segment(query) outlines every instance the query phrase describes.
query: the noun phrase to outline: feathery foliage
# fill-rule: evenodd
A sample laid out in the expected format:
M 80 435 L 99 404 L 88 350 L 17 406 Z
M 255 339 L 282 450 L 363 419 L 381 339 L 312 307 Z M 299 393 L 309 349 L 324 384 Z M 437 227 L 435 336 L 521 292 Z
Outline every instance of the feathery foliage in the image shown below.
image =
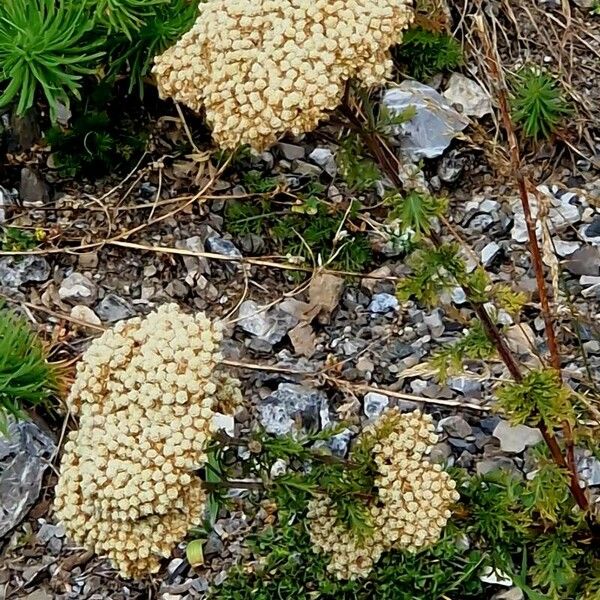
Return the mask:
M 415 79 L 422 81 L 428 80 L 437 73 L 448 71 L 460 66 L 463 61 L 463 54 L 460 44 L 451 36 L 442 32 L 433 32 L 420 27 L 414 27 L 405 32 L 402 43 L 395 52 L 395 58 L 402 70 Z
M 122 33 L 131 41 L 133 41 L 133 35 L 138 32 L 147 20 L 151 19 L 155 16 L 156 6 L 167 2 L 170 0 L 89 0 L 88 4 L 97 23 L 103 25 L 107 30 L 109 34 L 118 33 Z
M 37 93 L 43 93 L 49 105 L 52 121 L 56 116 L 59 102 L 68 105 L 71 97 L 80 98 L 81 79 L 85 75 L 93 74 L 103 53 L 101 46 L 104 40 L 98 36 L 89 36 L 94 24 L 85 10 L 85 3 L 77 0 L 4 0 L 0 5 L 0 81 L 9 81 L 0 97 L 0 107 L 4 107 L 17 99 L 17 113 L 21 115 L 34 105 Z
M 136 11 L 137 17 L 133 24 L 138 26 L 131 29 L 124 29 L 123 24 L 117 27 L 111 43 L 107 50 L 109 59 L 107 71 L 110 76 L 115 77 L 124 72 L 128 73 L 130 93 L 136 88 L 141 98 L 144 94 L 144 79 L 149 76 L 154 57 L 160 54 L 190 29 L 198 14 L 198 2 L 194 0 L 157 0 L 151 3 L 144 0 L 125 0 L 139 6 L 139 10 L 148 15 L 142 19 Z M 124 0 L 105 0 L 119 5 Z
M 562 119 L 571 112 L 559 82 L 551 75 L 543 70 L 525 67 L 516 76 L 512 88 L 511 102 L 512 106 L 512 117 L 516 124 L 520 125 L 525 136 L 537 141 L 543 138 L 549 138 L 555 131 L 560 124 Z
M 550 430 L 564 421 L 574 423 L 575 419 L 570 390 L 562 384 L 559 376 L 555 371 L 548 369 L 546 370 L 535 370 L 526 374 L 521 382 L 517 382 L 506 384 L 500 388 L 497 393 L 498 405 L 514 424 L 526 424 L 536 427 L 541 421 Z
M 406 233 L 411 233 L 413 241 L 419 242 L 429 234 L 434 221 L 446 212 L 447 206 L 447 201 L 443 198 L 438 198 L 420 193 L 416 191 L 412 191 L 402 198 L 398 193 L 388 197 L 387 202 L 391 207 L 389 217 L 400 221 L 402 231 Z
M 436 352 L 431 359 L 431 364 L 436 370 L 439 378 L 441 382 L 446 382 L 449 376 L 462 372 L 464 360 L 482 360 L 491 358 L 495 354 L 496 350 L 493 344 L 489 339 L 480 321 L 474 321 L 465 335 L 457 342 Z
M 58 381 L 57 371 L 47 360 L 47 354 L 41 341 L 31 329 L 24 318 L 9 310 L 0 307 L 0 431 L 6 428 L 6 419 L 9 414 L 21 419 L 26 417 L 25 409 L 45 402 L 56 388 Z

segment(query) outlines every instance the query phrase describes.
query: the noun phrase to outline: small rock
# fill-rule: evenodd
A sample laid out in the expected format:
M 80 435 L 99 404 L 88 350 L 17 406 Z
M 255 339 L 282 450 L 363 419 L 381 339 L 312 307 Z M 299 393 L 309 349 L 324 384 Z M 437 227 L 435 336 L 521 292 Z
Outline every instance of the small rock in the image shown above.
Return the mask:
M 585 226 L 582 230 L 582 235 L 586 241 L 590 241 L 596 243 L 600 243 L 600 215 L 596 215 L 591 223 Z
M 449 102 L 459 109 L 465 115 L 480 118 L 492 112 L 491 96 L 476 82 L 459 73 L 453 73 L 449 79 L 448 86 L 443 95 Z
M 326 397 L 322 392 L 299 385 L 288 383 L 281 383 L 276 391 L 262 401 L 258 408 L 260 422 L 268 433 L 280 435 L 285 435 L 300 429 L 309 430 L 319 430 L 330 423 L 328 402 Z
M 595 276 L 600 275 L 600 248 L 596 246 L 591 246 L 587 245 L 580 248 L 570 255 L 568 259 L 563 262 L 564 266 L 568 271 L 574 275 L 588 275 Z
M 41 206 L 49 202 L 49 196 L 48 187 L 45 181 L 38 172 L 28 167 L 24 167 L 21 171 L 20 194 L 20 199 L 24 206 L 28 207 L 37 206 Z
M 587 486 L 600 486 L 600 461 L 592 455 L 586 455 L 578 452 L 577 461 L 577 467 L 582 480 L 586 483 Z
M 560 239 L 556 239 L 552 241 L 557 254 L 561 257 L 569 256 L 576 252 L 581 246 L 581 242 L 577 242 L 565 241 Z
M 177 279 L 173 279 L 175 280 L 170 281 L 165 290 L 166 293 L 173 298 L 183 298 L 187 296 L 189 292 L 188 288 L 185 283 Z
M 218 413 L 218 412 L 213 414 L 212 421 L 213 426 L 216 431 L 223 430 L 229 437 L 234 437 L 235 433 L 235 421 L 233 415 Z
M 45 282 L 50 276 L 51 271 L 49 263 L 42 257 L 38 256 L 10 257 L 0 258 L 0 285 L 9 288 L 15 289 L 24 284 L 30 282 Z
M 428 460 L 433 463 L 437 463 L 441 464 L 446 462 L 452 455 L 452 449 L 450 445 L 446 442 L 440 442 L 434 445 L 428 456 Z
M 411 108 L 415 109 L 416 113 L 414 117 L 396 128 L 399 136 L 402 149 L 415 161 L 424 158 L 434 158 L 441 155 L 451 142 L 469 123 L 468 119 L 459 113 L 435 90 L 429 86 L 413 80 L 405 80 L 397 87 L 387 90 L 383 98 L 383 103 L 392 114 L 399 114 Z
M 435 309 L 431 314 L 423 316 L 423 320 L 424 324 L 428 327 L 432 337 L 437 338 L 441 336 L 444 332 L 445 328 L 442 317 L 442 311 L 439 309 Z
M 509 473 L 509 474 L 520 475 L 520 472 L 513 461 L 510 458 L 502 456 L 491 458 L 485 458 L 478 462 L 476 466 L 476 471 L 478 475 L 484 475 L 498 471 L 503 471 Z
M 480 397 L 482 385 L 481 382 L 471 378 L 458 376 L 460 377 L 453 377 L 448 379 L 448 384 L 450 388 L 461 393 L 462 394 L 467 397 Z
M 320 323 L 325 324 L 330 322 L 331 315 L 338 306 L 345 284 L 344 279 L 335 275 L 324 273 L 319 273 L 312 278 L 309 288 L 309 302 L 310 306 L 307 310 L 307 318 L 310 320 L 316 316 Z
M 73 304 L 78 304 L 88 306 L 92 305 L 96 301 L 97 295 L 97 288 L 96 284 L 83 274 L 74 272 L 63 280 L 58 291 L 59 297 L 66 302 Z
M 236 258 L 242 258 L 242 254 L 235 245 L 231 241 L 218 237 L 209 237 L 206 242 L 206 246 L 208 251 L 213 253 Z
M 363 401 L 364 413 L 369 419 L 373 419 L 381 415 L 388 406 L 389 404 L 389 397 L 383 394 L 375 392 L 370 392 L 365 395 Z
M 462 417 L 457 415 L 455 416 L 451 416 L 441 419 L 438 423 L 438 431 L 443 431 L 448 435 L 452 437 L 465 438 L 472 434 L 472 429 L 468 422 Z
M 294 160 L 303 159 L 305 155 L 305 147 L 287 143 L 281 142 L 277 144 L 279 149 L 282 153 L 285 158 L 291 161 Z
M 76 305 L 71 308 L 70 316 L 73 318 L 88 324 L 100 326 L 101 325 L 101 321 L 95 313 L 90 307 L 83 305 Z
M 7 435 L 0 434 L 0 540 L 13 528 L 19 524 L 38 497 L 41 487 L 43 476 L 49 464 L 49 459 L 55 448 L 54 442 L 32 421 L 16 421 L 9 415 L 7 425 Z
M 6 219 L 6 211 L 10 206 L 14 204 L 13 200 L 12 195 L 8 190 L 1 186 L 0 187 L 0 225 L 4 223 Z
M 398 299 L 394 295 L 386 293 L 380 293 L 374 295 L 368 307 L 368 309 L 371 313 L 382 314 L 392 311 L 398 310 L 399 306 Z
M 210 532 L 206 541 L 203 547 L 203 552 L 205 557 L 219 555 L 223 552 L 224 548 L 223 540 L 218 536 L 214 531 Z
M 533 446 L 544 440 L 539 430 L 523 425 L 511 426 L 507 421 L 501 420 L 493 431 L 493 436 L 499 440 L 502 451 L 512 453 L 519 453 L 524 451 L 526 447 Z
M 65 528 L 61 525 L 55 525 L 48 523 L 44 523 L 40 528 L 36 535 L 37 541 L 42 544 L 47 544 L 53 537 L 59 538 L 63 538 L 65 535 Z
M 347 456 L 349 448 L 350 442 L 354 434 L 350 429 L 346 429 L 333 436 L 328 440 L 327 445 L 333 454 L 342 458 Z
M 305 322 L 301 322 L 288 332 L 288 335 L 296 353 L 309 358 L 313 356 L 316 350 L 316 336 L 311 325 Z
M 297 160 L 294 164 L 294 168 L 293 172 L 299 175 L 312 178 L 317 178 L 321 175 L 322 169 L 319 167 L 310 163 L 301 160 Z
M 498 592 L 492 596 L 491 600 L 524 600 L 525 597 L 523 592 L 520 588 L 516 587 L 509 588 L 511 589 Z
M 484 266 L 490 266 L 494 260 L 498 255 L 501 250 L 501 248 L 496 242 L 492 241 L 483 248 L 481 252 L 481 259 Z
M 446 183 L 453 183 L 457 181 L 462 173 L 464 168 L 465 162 L 464 158 L 462 158 L 455 152 L 451 152 L 448 156 L 444 156 L 441 161 L 437 172 L 440 180 Z
M 337 173 L 337 166 L 335 157 L 331 150 L 327 148 L 318 148 L 313 149 L 308 158 L 319 165 L 328 174 L 334 178 Z
M 125 300 L 115 294 L 107 294 L 96 307 L 95 311 L 102 321 L 112 323 L 133 317 L 136 313 L 132 306 Z
M 271 309 L 265 310 L 252 300 L 248 300 L 243 302 L 239 309 L 239 318 L 238 325 L 245 331 L 270 344 L 278 343 L 299 321 L 296 317 L 276 307 Z

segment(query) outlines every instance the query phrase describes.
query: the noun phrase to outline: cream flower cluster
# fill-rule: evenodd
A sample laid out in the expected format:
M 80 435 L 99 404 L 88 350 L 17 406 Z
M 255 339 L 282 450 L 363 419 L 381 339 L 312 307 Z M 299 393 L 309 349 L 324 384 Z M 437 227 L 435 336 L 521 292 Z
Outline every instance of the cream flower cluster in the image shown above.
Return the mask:
M 330 555 L 329 570 L 342 580 L 367 576 L 384 552 L 394 549 L 416 552 L 436 542 L 451 515 L 450 506 L 460 498 L 455 483 L 440 465 L 431 463 L 424 458 L 437 440 L 431 418 L 417 411 L 406 415 L 392 408 L 387 411 L 373 424 L 365 428 L 360 437 L 375 436 L 376 442 L 373 446 L 373 456 L 378 472 L 374 482 L 377 496 L 368 508 L 372 529 L 369 533 L 360 537 L 339 522 L 332 499 L 322 495 L 311 501 L 309 507 L 309 533 L 316 550 Z
M 154 71 L 161 97 L 171 97 L 197 111 L 204 107 L 216 141 L 224 148 L 234 148 L 242 142 L 261 151 L 276 141 L 280 135 L 288 131 L 294 134 L 310 131 L 340 103 L 347 80 L 355 79 L 367 86 L 379 84 L 391 75 L 392 65 L 389 48 L 401 41 L 401 33 L 412 19 L 412 0 L 209 0 L 201 5 L 201 13 L 191 30 L 172 47 L 155 59 Z
M 138 577 L 158 570 L 160 558 L 169 556 L 174 545 L 181 541 L 191 527 L 202 522 L 205 499 L 200 480 L 192 473 L 206 462 L 205 446 L 213 431 L 213 412 L 232 408 L 241 402 L 239 382 L 215 371 L 221 359 L 218 349 L 222 336 L 222 327 L 201 314 L 187 316 L 172 304 L 163 306 L 144 319 L 136 318 L 119 323 L 93 342 L 77 366 L 77 376 L 67 401 L 70 410 L 79 418 L 79 429 L 69 434 L 64 450 L 55 503 L 57 517 L 75 541 L 99 554 L 108 556 L 124 577 Z

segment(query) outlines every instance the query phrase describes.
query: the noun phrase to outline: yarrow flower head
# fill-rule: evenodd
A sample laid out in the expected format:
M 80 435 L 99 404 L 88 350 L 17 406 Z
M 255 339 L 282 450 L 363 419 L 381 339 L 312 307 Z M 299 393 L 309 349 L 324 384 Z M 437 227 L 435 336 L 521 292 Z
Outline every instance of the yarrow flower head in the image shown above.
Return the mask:
M 216 141 L 223 148 L 234 148 L 240 144 L 248 144 L 259 151 L 266 148 L 288 131 L 296 135 L 314 129 L 320 120 L 339 105 L 347 82 L 352 79 L 368 86 L 380 84 L 391 74 L 392 64 L 389 48 L 401 41 L 401 33 L 412 20 L 412 0 L 208 0 L 192 29 L 162 55 L 156 57 L 154 71 L 161 97 L 171 97 L 198 112 L 204 107 Z
M 70 410 L 79 420 L 79 430 L 70 433 L 64 447 L 55 503 L 57 517 L 64 525 L 68 535 L 78 543 L 101 555 L 108 556 L 124 577 L 138 577 L 159 570 L 161 556 L 167 557 L 192 526 L 200 524 L 205 506 L 205 495 L 195 471 L 206 462 L 205 446 L 212 433 L 214 412 L 232 411 L 242 401 L 238 382 L 215 370 L 221 359 L 218 349 L 223 328 L 201 314 L 187 316 L 172 304 L 163 306 L 144 319 L 136 318 L 119 323 L 92 343 L 77 368 L 77 376 L 67 401 Z
M 309 534 L 316 551 L 330 554 L 328 570 L 341 579 L 352 579 L 367 576 L 384 552 L 394 549 L 417 552 L 436 542 L 451 515 L 450 507 L 460 498 L 455 483 L 440 465 L 430 463 L 425 458 L 437 440 L 431 418 L 417 411 L 407 414 L 392 409 L 384 413 L 376 422 L 365 429 L 361 435 L 362 440 L 369 438 L 378 474 L 374 481 L 376 496 L 367 508 L 372 528 L 367 535 L 359 536 L 339 521 L 333 500 L 322 494 L 309 503 Z

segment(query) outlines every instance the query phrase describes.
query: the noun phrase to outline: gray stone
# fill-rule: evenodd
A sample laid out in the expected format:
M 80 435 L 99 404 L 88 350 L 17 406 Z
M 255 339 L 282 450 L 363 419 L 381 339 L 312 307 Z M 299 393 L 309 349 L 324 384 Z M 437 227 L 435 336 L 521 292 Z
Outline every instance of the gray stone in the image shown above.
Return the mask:
M 502 248 L 494 241 L 487 244 L 481 251 L 481 259 L 484 266 L 489 266 L 494 260 L 498 255 Z
M 80 321 L 86 323 L 93 325 L 101 325 L 101 321 L 91 308 L 84 305 L 76 305 L 72 307 L 70 314 L 71 317 Z
M 283 435 L 304 430 L 321 429 L 329 424 L 329 410 L 327 398 L 322 392 L 301 385 L 288 383 L 281 383 L 278 389 L 261 402 L 258 408 L 260 422 L 268 433 Z
M 206 242 L 206 246 L 208 251 L 213 253 L 236 258 L 242 258 L 242 254 L 232 242 L 219 237 L 209 237 Z
M 574 275 L 588 275 L 595 276 L 600 275 L 600 247 L 585 245 L 570 255 L 568 259 L 563 262 L 564 266 L 568 271 Z
M 600 486 L 600 461 L 588 452 L 582 452 L 578 450 L 577 453 L 577 467 L 582 480 L 586 483 L 587 486 Z
M 418 160 L 424 158 L 434 158 L 441 155 L 451 142 L 469 123 L 468 119 L 459 113 L 435 90 L 429 86 L 412 80 L 405 80 L 398 87 L 387 90 L 383 98 L 383 103 L 392 114 L 399 114 L 409 109 L 415 109 L 415 116 L 405 123 L 396 128 L 396 133 L 399 137 L 402 150 L 413 160 Z
M 465 115 L 480 118 L 492 112 L 491 96 L 476 82 L 459 73 L 453 73 L 449 79 L 448 86 L 443 95 L 449 102 L 459 109 Z
M 439 309 L 435 309 L 432 313 L 423 316 L 423 322 L 428 328 L 431 334 L 434 338 L 440 337 L 444 332 L 445 328 L 442 317 L 442 311 Z
M 0 435 L 0 540 L 14 527 L 20 523 L 36 500 L 40 492 L 43 476 L 50 463 L 49 460 L 55 449 L 54 441 L 34 423 L 29 421 L 15 422 L 13 418 L 8 416 L 8 435 Z
M 63 538 L 65 535 L 65 528 L 61 525 L 55 525 L 48 523 L 44 523 L 40 528 L 36 535 L 37 540 L 42 544 L 46 544 L 53 538 Z
M 372 299 L 368 307 L 368 309 L 371 313 L 384 314 L 388 312 L 398 310 L 399 306 L 398 299 L 394 295 L 386 293 L 379 293 L 372 296 Z
M 346 429 L 341 432 L 333 436 L 328 440 L 327 445 L 331 451 L 335 456 L 343 457 L 347 456 L 349 448 L 350 442 L 354 434 L 350 429 Z
M 491 600 L 524 600 L 525 597 L 523 592 L 520 588 L 516 587 L 512 587 L 512 588 L 498 592 L 492 596 Z
M 209 534 L 203 549 L 204 556 L 207 557 L 216 555 L 220 555 L 224 549 L 224 545 L 220 537 L 213 531 L 209 533 Z
M 581 246 L 581 243 L 577 241 L 566 241 L 559 239 L 553 240 L 553 245 L 556 252 L 560 257 L 565 257 L 573 255 Z
M 544 440 L 539 430 L 523 425 L 511 426 L 507 421 L 501 420 L 493 431 L 493 436 L 497 438 L 500 442 L 501 449 L 505 452 L 514 453 L 519 453 L 524 451 L 526 447 L 533 446 Z
M 294 327 L 298 324 L 298 319 L 294 316 L 284 311 L 277 307 L 265 310 L 252 300 L 248 300 L 243 302 L 239 309 L 239 319 L 238 324 L 243 330 L 264 341 L 269 344 L 273 344 L 281 341 L 286 334 Z
M 20 199 L 24 206 L 28 207 L 37 206 L 41 206 L 49 202 L 49 196 L 48 187 L 45 181 L 38 172 L 28 167 L 24 167 L 21 171 L 20 194 Z
M 136 313 L 130 303 L 115 294 L 107 294 L 96 307 L 95 311 L 98 317 L 103 321 L 110 323 L 112 323 L 133 317 Z
M 480 381 L 468 377 L 456 376 L 448 379 L 448 384 L 450 388 L 463 394 L 464 396 L 471 397 L 479 396 L 481 393 L 482 385 Z
M 476 466 L 476 471 L 478 475 L 484 475 L 498 471 L 503 471 L 511 474 L 520 475 L 520 473 L 514 462 L 510 458 L 501 456 L 490 458 L 485 458 L 479 461 Z
M 452 437 L 465 438 L 472 434 L 472 429 L 468 422 L 463 417 L 456 415 L 441 419 L 438 423 L 438 431 L 443 431 L 448 435 Z
M 456 152 L 451 152 L 448 156 L 444 156 L 441 161 L 437 171 L 440 180 L 446 183 L 453 183 L 457 181 L 462 173 L 464 168 L 465 162 L 464 158 L 459 157 Z
M 50 276 L 51 270 L 47 260 L 40 256 L 34 256 L 16 257 L 8 256 L 10 257 L 0 258 L 0 285 L 9 288 L 17 288 L 21 285 L 30 282 L 45 282 Z
M 175 280 L 170 281 L 165 290 L 168 295 L 174 298 L 183 298 L 187 296 L 189 292 L 189 290 L 185 283 L 179 280 L 175 279 Z
M 446 442 L 438 442 L 432 449 L 428 456 L 428 460 L 434 463 L 444 463 L 451 457 L 452 453 L 452 449 L 450 445 Z
M 11 192 L 4 188 L 5 187 L 0 186 L 0 226 L 6 219 L 6 212 L 8 208 L 14 204 L 13 198 Z
M 363 401 L 364 413 L 369 419 L 373 419 L 382 414 L 389 404 L 389 397 L 383 394 L 375 392 L 370 392 L 365 395 Z
M 324 148 L 316 147 L 309 155 L 309 159 L 316 163 L 318 165 L 327 173 L 334 178 L 337 173 L 337 166 L 334 154 L 329 148 Z
M 303 159 L 305 155 L 305 147 L 288 143 L 280 142 L 277 146 L 282 153 L 285 158 L 291 161 L 292 160 Z
M 74 272 L 63 280 L 59 288 L 58 292 L 60 299 L 74 305 L 79 304 L 90 306 L 97 300 L 97 288 L 96 284 L 83 274 Z

